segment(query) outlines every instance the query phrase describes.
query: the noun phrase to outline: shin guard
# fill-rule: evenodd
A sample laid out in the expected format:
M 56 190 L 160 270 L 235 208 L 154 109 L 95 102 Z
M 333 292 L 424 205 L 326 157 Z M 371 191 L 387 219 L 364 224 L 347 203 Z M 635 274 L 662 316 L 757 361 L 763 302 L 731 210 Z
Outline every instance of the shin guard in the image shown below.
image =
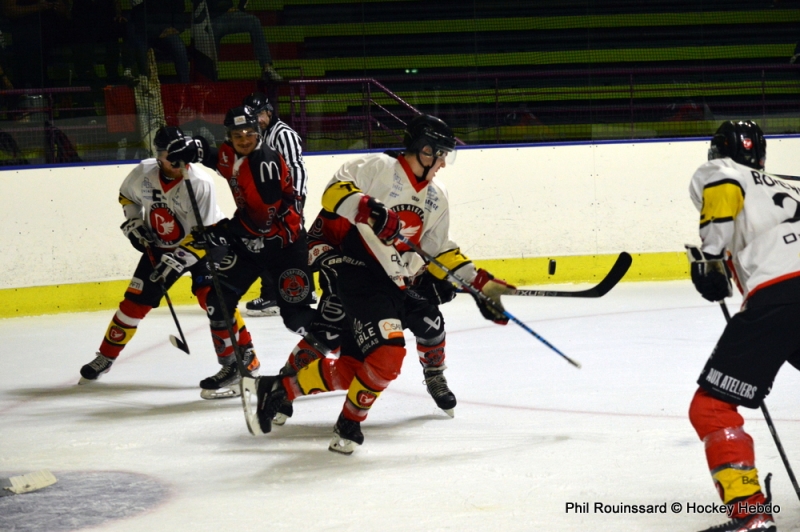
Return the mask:
M 417 345 L 417 352 L 420 363 L 424 368 L 433 367 L 442 367 L 445 363 L 445 342 L 444 340 L 439 343 L 434 345 L 428 346 L 421 344 L 418 340 Z
M 138 325 L 153 307 L 139 304 L 125 298 L 120 304 L 119 308 L 113 317 L 108 327 L 103 340 L 99 349 L 100 354 L 111 359 L 117 358 L 126 345 L 136 333 Z
M 698 435 L 705 445 L 705 450 L 708 466 L 713 480 L 724 504 L 741 501 L 753 497 L 753 503 L 763 499 L 759 482 L 754 453 L 753 440 L 743 429 L 744 420 L 738 412 L 736 405 L 717 399 L 704 390 L 699 389 L 694 396 L 690 409 L 690 420 Z

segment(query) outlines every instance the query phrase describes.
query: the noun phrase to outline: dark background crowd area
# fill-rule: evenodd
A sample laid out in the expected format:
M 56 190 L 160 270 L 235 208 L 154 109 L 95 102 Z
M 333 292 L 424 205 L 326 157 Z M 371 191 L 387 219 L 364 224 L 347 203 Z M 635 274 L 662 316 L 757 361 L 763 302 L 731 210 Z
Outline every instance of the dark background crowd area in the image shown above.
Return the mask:
M 465 144 L 496 144 L 710 136 L 721 120 L 747 118 L 757 119 L 767 134 L 800 134 L 800 1 L 633 1 L 543 0 L 539 1 L 283 0 L 0 0 L 0 167 L 135 160 L 150 156 L 149 133 L 157 124 L 177 125 L 190 134 L 201 134 L 217 145 L 224 139 L 223 115 L 256 89 L 268 93 L 280 117 L 302 134 L 306 152 L 398 146 L 403 123 L 419 111 L 445 118 Z

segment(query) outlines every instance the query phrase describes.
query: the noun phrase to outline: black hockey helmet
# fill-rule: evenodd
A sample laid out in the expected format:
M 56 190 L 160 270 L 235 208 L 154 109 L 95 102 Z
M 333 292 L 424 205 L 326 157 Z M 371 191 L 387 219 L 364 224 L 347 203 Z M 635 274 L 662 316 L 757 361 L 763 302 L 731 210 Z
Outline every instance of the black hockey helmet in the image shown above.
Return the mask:
M 261 92 L 254 92 L 244 98 L 242 105 L 251 107 L 257 115 L 263 111 L 273 112 L 274 109 L 267 96 L 267 95 Z
M 456 145 L 456 140 L 452 130 L 445 122 L 438 118 L 430 115 L 423 114 L 416 117 L 409 122 L 405 130 L 403 142 L 407 153 L 418 153 L 426 146 L 430 146 L 433 150 L 433 154 L 436 158 L 445 156 L 454 150 Z
M 759 170 L 764 170 L 766 155 L 766 142 L 762 130 L 754 121 L 727 121 L 722 123 L 712 138 L 708 154 L 708 160 L 727 157 L 740 164 Z
M 153 140 L 153 146 L 156 153 L 162 151 L 169 151 L 170 146 L 177 142 L 185 143 L 186 137 L 180 128 L 173 126 L 163 126 L 156 131 Z
M 224 125 L 228 132 L 239 129 L 252 128 L 257 132 L 259 129 L 257 114 L 251 107 L 245 105 L 236 107 L 230 109 L 227 113 L 224 120 Z

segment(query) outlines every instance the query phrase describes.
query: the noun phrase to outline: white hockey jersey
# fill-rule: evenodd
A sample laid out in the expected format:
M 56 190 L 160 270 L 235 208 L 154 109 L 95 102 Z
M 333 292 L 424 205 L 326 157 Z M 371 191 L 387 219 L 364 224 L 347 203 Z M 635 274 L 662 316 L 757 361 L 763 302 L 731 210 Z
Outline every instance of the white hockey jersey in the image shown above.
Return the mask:
M 728 158 L 710 160 L 701 166 L 693 175 L 690 186 L 690 197 L 700 213 L 700 232 L 703 252 L 718 255 L 725 251 L 729 252 L 736 279 L 745 297 L 750 297 L 760 289 L 800 275 L 800 182 L 780 178 L 739 164 Z
M 401 234 L 441 261 L 444 265 L 453 270 L 469 265 L 458 272 L 468 283 L 474 279 L 476 272 L 471 262 L 461 254 L 457 245 L 449 239 L 449 206 L 447 193 L 443 185 L 435 180 L 419 182 L 402 156 L 396 159 L 386 154 L 369 154 L 347 162 L 339 169 L 327 186 L 322 201 L 324 209 L 344 217 L 354 225 L 362 193 L 380 200 L 389 208 L 398 214 L 401 222 Z M 401 288 L 405 288 L 405 280 L 419 272 L 424 265 L 424 261 L 404 244 L 398 242 L 393 246 L 387 246 L 378 239 L 369 225 L 360 222 L 357 227 L 364 244 L 383 267 L 389 277 Z M 444 272 L 432 266 L 431 273 L 440 278 L 444 278 Z
M 170 181 L 161 178 L 156 159 L 150 158 L 144 160 L 131 171 L 121 185 L 119 199 L 127 219 L 139 218 L 144 220 L 145 224 L 156 238 L 155 246 L 165 249 L 174 249 L 197 223 L 183 178 Z M 187 168 L 187 174 L 192 184 L 204 226 L 213 225 L 224 217 L 217 204 L 214 183 L 210 176 L 200 171 L 195 171 L 190 164 Z

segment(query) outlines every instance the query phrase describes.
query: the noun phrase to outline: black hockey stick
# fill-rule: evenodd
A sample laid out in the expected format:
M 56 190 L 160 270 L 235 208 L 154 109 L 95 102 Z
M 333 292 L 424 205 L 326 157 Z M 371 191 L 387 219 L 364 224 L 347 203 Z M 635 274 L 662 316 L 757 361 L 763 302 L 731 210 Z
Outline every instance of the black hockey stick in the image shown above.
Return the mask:
M 446 274 L 453 282 L 491 308 L 496 312 L 504 316 L 518 325 L 552 350 L 564 358 L 571 364 L 577 368 L 581 368 L 581 364 L 566 355 L 529 327 L 480 291 L 462 279 L 439 261 L 404 236 L 400 235 L 397 239 L 408 246 L 415 252 L 428 262 L 433 264 L 446 273 Z
M 561 297 L 596 298 L 603 296 L 611 290 L 626 274 L 632 263 L 632 256 L 626 252 L 622 252 L 618 257 L 606 276 L 602 281 L 595 286 L 589 289 L 577 291 L 541 290 L 534 290 L 518 289 L 513 293 L 508 295 L 530 296 Z
M 190 353 L 185 337 L 179 322 L 165 284 L 162 278 L 159 277 L 158 282 L 163 293 L 176 326 L 180 335 L 180 339 L 171 334 L 169 337 L 170 341 L 174 346 L 188 354 Z M 141 242 L 145 249 L 149 259 L 154 269 L 157 267 L 157 262 L 150 246 L 146 241 L 142 240 Z
M 784 449 L 766 405 L 765 401 L 762 400 L 760 407 L 770 432 L 775 443 L 792 485 L 799 500 L 800 498 L 800 487 L 789 462 Z M 720 307 L 725 317 L 726 322 L 730 322 L 731 318 L 729 311 L 724 301 L 719 301 Z

